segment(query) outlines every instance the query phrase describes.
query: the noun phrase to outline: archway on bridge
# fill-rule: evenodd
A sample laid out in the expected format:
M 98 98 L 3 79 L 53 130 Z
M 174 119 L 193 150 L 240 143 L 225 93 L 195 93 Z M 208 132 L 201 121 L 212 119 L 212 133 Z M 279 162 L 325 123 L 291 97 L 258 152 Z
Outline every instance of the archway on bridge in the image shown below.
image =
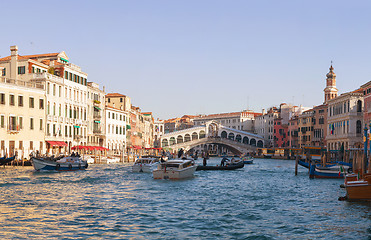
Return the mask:
M 221 138 L 227 138 L 227 132 L 226 131 L 222 131 L 221 134 Z
M 171 137 L 169 141 L 170 146 L 173 145 L 177 144 L 176 143 L 175 138 L 173 137 Z
M 206 137 L 206 134 L 204 130 L 201 130 L 199 134 L 199 138 L 201 139 Z
M 250 145 L 255 146 L 256 146 L 256 140 L 255 139 L 251 139 L 250 141 Z
M 189 134 L 186 134 L 184 137 L 184 142 L 188 142 L 191 141 L 191 138 Z
M 228 135 L 228 139 L 233 140 L 234 140 L 234 134 L 233 133 L 229 133 Z
M 261 140 L 260 139 L 257 143 L 257 147 L 263 148 L 261 147 L 263 147 L 263 141 Z
M 236 141 L 241 143 L 242 138 L 241 135 L 237 134 L 239 135 L 236 135 L 236 140 L 235 138 Z
M 182 143 L 183 143 L 183 137 L 180 135 L 178 135 L 177 140 L 177 144 Z
M 166 147 L 169 146 L 168 141 L 167 139 L 163 139 L 162 142 L 162 147 Z
M 193 132 L 192 135 L 192 140 L 197 140 L 198 138 L 198 134 L 195 132 Z
M 245 144 L 249 144 L 249 138 L 248 137 L 244 137 L 243 140 L 244 145 Z

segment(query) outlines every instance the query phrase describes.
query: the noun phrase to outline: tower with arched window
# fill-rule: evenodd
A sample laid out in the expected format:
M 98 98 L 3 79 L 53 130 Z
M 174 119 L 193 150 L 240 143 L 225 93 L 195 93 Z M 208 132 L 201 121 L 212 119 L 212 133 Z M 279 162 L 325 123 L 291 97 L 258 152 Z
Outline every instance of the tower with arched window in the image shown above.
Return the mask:
M 334 98 L 337 97 L 338 93 L 338 89 L 336 87 L 336 75 L 333 71 L 334 69 L 331 63 L 331 67 L 328 69 L 330 70 L 326 75 L 327 79 L 326 80 L 326 87 L 324 90 L 324 95 L 325 103 L 329 102 L 327 101 Z

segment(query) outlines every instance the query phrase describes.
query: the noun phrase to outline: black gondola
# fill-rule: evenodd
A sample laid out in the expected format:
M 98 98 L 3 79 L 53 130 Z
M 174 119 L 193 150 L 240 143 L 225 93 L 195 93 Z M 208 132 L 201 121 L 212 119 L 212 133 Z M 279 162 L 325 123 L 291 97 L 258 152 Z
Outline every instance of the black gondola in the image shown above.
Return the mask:
M 196 171 L 205 170 L 233 170 L 237 169 L 242 168 L 244 167 L 244 163 L 245 162 L 241 161 L 235 164 L 231 164 L 224 166 L 200 166 L 202 165 L 197 166 L 197 167 Z

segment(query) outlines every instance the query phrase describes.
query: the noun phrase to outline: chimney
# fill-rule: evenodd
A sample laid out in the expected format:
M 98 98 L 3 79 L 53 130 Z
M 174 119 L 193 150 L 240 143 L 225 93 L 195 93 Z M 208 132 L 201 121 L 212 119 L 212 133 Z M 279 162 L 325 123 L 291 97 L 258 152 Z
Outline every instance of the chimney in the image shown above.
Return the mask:
M 105 86 L 103 86 L 103 91 L 105 94 Z
M 265 112 L 265 109 L 262 109 L 262 113 L 264 116 Z
M 10 70 L 10 79 L 12 79 L 16 80 L 17 78 L 18 60 L 18 48 L 15 44 L 15 46 L 10 46 L 11 55 Z

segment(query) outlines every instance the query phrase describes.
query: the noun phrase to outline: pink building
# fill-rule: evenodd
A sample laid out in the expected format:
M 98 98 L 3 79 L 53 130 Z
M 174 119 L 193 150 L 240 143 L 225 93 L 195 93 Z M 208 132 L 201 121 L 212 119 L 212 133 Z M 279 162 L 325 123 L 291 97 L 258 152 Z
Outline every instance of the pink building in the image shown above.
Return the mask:
M 288 124 L 283 124 L 282 118 L 278 118 L 274 119 L 274 147 L 288 147 L 290 143 L 289 144 L 288 137 Z

